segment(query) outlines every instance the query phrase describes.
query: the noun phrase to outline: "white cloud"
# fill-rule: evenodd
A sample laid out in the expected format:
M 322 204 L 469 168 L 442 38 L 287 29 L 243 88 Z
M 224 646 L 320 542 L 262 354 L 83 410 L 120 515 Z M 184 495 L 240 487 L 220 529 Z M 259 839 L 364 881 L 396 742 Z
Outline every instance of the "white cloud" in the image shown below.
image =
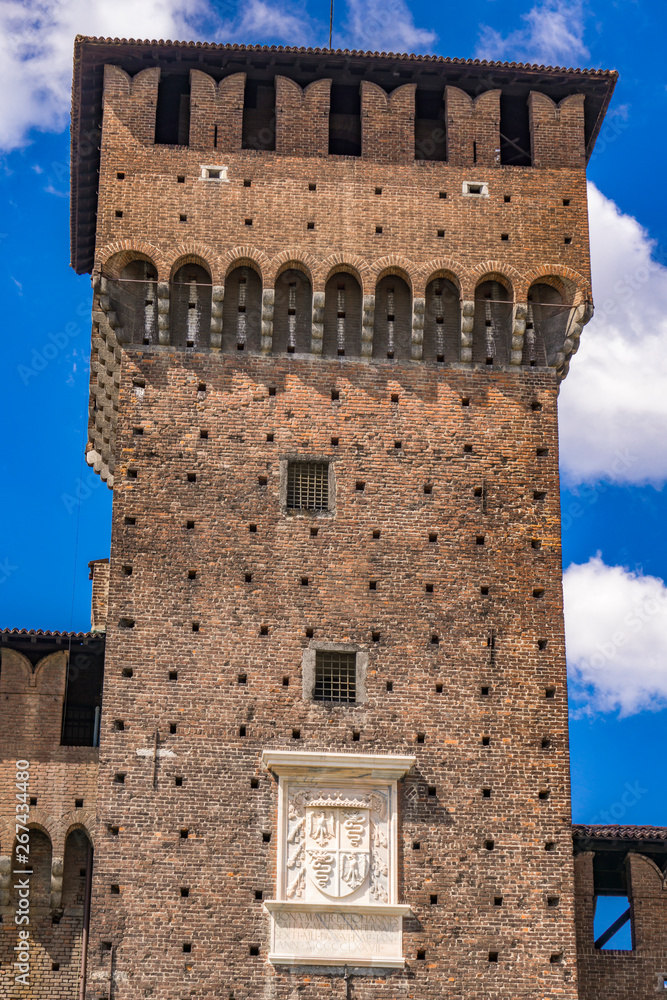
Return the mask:
M 56 132 L 65 127 L 69 110 L 73 45 L 76 34 L 144 38 L 179 38 L 193 35 L 192 23 L 207 11 L 206 0 L 189 0 L 187 16 L 183 14 L 183 4 L 174 0 L 144 0 L 140 5 L 132 0 L 27 0 L 6 0 L 0 7 L 0 92 L 5 94 L 0 111 L 0 148 L 7 150 L 25 145 L 30 128 Z
M 570 66 L 578 60 L 587 59 L 590 54 L 583 40 L 584 28 L 583 3 L 579 0 L 546 0 L 534 6 L 528 13 L 521 16 L 526 26 L 516 29 L 505 36 L 489 26 L 483 26 L 476 54 L 478 58 L 497 60 L 514 60 L 532 63 Z
M 347 0 L 348 16 L 342 31 L 337 31 L 334 22 L 333 48 L 347 47 L 364 51 L 411 52 L 427 52 L 432 49 L 437 37 L 435 32 L 415 27 L 413 16 L 404 0 Z
M 667 708 L 667 589 L 663 580 L 618 566 L 607 566 L 598 554 L 583 565 L 571 564 L 563 578 L 567 655 L 571 698 L 576 706 L 575 715 L 618 711 L 621 717 L 644 711 Z
M 293 46 L 318 44 L 313 41 L 314 28 L 309 19 L 305 10 L 300 9 L 291 4 L 289 9 L 276 3 L 267 3 L 262 0 L 248 0 L 243 9 L 241 17 L 233 26 L 233 37 L 243 44 L 250 44 L 270 38 L 276 43 Z
M 667 350 L 667 269 L 651 258 L 655 246 L 637 220 L 621 213 L 617 206 L 589 183 L 589 198 L 593 287 L 597 313 L 582 333 L 580 350 L 574 358 L 559 400 L 562 471 L 566 484 L 603 479 L 623 483 L 661 483 L 667 479 L 667 449 L 664 444 L 667 425 Z

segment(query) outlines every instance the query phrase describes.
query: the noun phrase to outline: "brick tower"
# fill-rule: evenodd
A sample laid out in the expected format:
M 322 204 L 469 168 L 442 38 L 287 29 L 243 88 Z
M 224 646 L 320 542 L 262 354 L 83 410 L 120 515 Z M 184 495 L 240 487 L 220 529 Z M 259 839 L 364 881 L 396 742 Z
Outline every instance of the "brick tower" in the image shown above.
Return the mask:
M 616 74 L 407 56 L 81 38 L 76 43 L 73 112 L 73 263 L 94 282 L 89 462 L 114 490 L 87 997 L 155 998 L 418 1000 L 574 1000 L 578 997 L 561 573 L 557 422 L 557 390 L 591 309 L 585 168 L 613 88 Z

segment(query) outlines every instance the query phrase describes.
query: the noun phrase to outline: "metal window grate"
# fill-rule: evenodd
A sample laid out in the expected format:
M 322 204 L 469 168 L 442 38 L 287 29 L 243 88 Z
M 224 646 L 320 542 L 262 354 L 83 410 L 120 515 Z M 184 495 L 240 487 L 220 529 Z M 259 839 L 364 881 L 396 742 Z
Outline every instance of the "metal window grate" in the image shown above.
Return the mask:
M 353 704 L 356 700 L 356 653 L 316 651 L 315 678 L 315 683 L 313 695 L 314 700 Z
M 298 510 L 324 511 L 328 509 L 328 462 L 290 462 L 288 466 L 287 489 L 287 509 Z
M 86 705 L 75 705 L 68 703 L 66 709 L 61 746 L 94 746 L 94 730 L 95 710 L 94 706 Z

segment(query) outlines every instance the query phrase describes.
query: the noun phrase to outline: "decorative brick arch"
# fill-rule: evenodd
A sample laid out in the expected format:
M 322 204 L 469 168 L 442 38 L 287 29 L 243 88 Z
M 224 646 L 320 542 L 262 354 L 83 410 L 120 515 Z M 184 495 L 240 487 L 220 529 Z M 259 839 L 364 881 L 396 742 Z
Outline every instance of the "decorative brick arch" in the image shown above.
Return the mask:
M 48 815 L 42 810 L 34 807 L 30 807 L 28 823 L 27 824 L 29 830 L 33 829 L 38 830 L 48 837 L 51 847 L 52 853 L 52 857 L 59 856 L 55 846 L 59 843 L 59 836 L 61 832 L 60 822 L 58 818 Z M 15 830 L 12 835 L 12 854 L 14 850 L 16 842 Z
M 510 292 L 511 299 L 517 301 L 516 294 L 516 289 L 521 286 L 522 278 L 520 273 L 510 265 L 497 261 L 486 261 L 471 268 L 466 275 L 468 282 L 463 292 L 463 297 L 467 299 L 474 299 L 477 287 L 485 280 L 496 280 Z
M 25 680 L 25 690 L 34 685 L 33 667 L 27 656 L 19 651 L 6 649 L 4 653 L 5 660 L 2 673 L 6 679 L 14 669 L 18 669 L 23 675 Z
M 530 287 L 537 283 L 548 284 L 557 289 L 563 296 L 564 300 L 576 305 L 592 299 L 591 287 L 589 281 L 579 273 L 568 267 L 555 264 L 534 268 L 523 275 L 521 284 L 516 288 L 517 301 L 525 301 Z
M 441 257 L 428 262 L 420 266 L 419 270 L 420 280 L 424 291 L 435 278 L 445 278 L 453 283 L 461 296 L 468 276 L 466 268 L 458 262 L 449 257 Z
M 216 280 L 220 275 L 219 256 L 210 248 L 203 244 L 188 243 L 180 245 L 173 250 L 165 260 L 165 265 L 169 270 L 169 278 L 171 282 L 179 268 L 189 263 L 198 264 L 206 270 L 211 278 L 212 283 L 220 283 Z
M 398 254 L 392 254 L 368 263 L 369 273 L 376 287 L 382 278 L 389 274 L 393 274 L 403 278 L 406 282 L 412 295 L 416 294 L 415 286 L 420 287 L 420 282 L 418 274 L 418 269 L 413 262 Z
M 55 670 L 59 668 L 62 670 L 64 685 L 64 675 L 67 669 L 67 652 L 64 648 L 48 654 L 40 659 L 35 666 L 32 675 L 30 683 L 31 687 L 40 688 L 47 687 L 47 692 L 41 693 L 48 693 L 48 687 L 51 682 L 54 689 L 54 694 L 58 687 L 58 680 L 55 674 Z M 44 675 L 45 667 L 48 672 Z
M 119 278 L 122 270 L 127 264 L 136 259 L 150 261 L 156 268 L 159 280 L 168 280 L 168 269 L 161 251 L 153 245 L 144 241 L 135 241 L 127 239 L 116 241 L 99 250 L 96 256 L 95 272 L 104 271 L 106 277 Z M 113 261 L 111 268 L 108 267 L 114 257 Z
M 318 290 L 324 290 L 331 277 L 337 273 L 350 273 L 358 282 L 363 294 L 372 294 L 374 287 L 371 281 L 366 260 L 358 256 L 341 253 L 335 253 L 326 258 L 318 265 L 315 277 Z
M 226 280 L 230 272 L 239 266 L 250 266 L 257 272 L 263 283 L 270 266 L 270 259 L 265 253 L 247 245 L 243 245 L 226 252 L 220 258 L 221 269 L 220 277 Z
M 97 830 L 97 822 L 94 812 L 78 810 L 76 811 L 71 811 L 62 817 L 63 843 L 63 855 L 64 853 L 64 846 L 70 834 L 76 830 L 80 830 L 84 832 L 94 849 L 95 845 L 95 837 Z
M 291 268 L 300 270 L 307 275 L 312 285 L 317 266 L 317 261 L 309 252 L 295 248 L 291 248 L 282 252 L 272 259 L 270 263 L 269 272 L 266 277 L 267 285 L 274 285 L 281 273 Z

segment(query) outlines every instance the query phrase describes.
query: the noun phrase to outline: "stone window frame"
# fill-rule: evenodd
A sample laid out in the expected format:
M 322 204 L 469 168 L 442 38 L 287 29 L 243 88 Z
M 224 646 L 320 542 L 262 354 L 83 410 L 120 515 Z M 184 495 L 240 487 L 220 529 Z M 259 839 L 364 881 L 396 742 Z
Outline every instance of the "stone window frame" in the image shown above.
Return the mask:
M 201 180 L 212 181 L 220 183 L 230 183 L 229 177 L 227 176 L 229 167 L 228 165 L 218 164 L 201 164 Z M 220 176 L 211 176 L 209 172 L 210 170 L 216 171 L 220 171 Z
M 312 640 L 302 654 L 302 695 L 304 702 L 314 705 L 318 705 L 330 711 L 332 707 L 352 711 L 366 704 L 368 700 L 366 688 L 366 680 L 369 657 L 368 651 L 356 643 L 340 643 Z M 355 667 L 355 703 L 316 700 L 314 696 L 316 678 L 316 655 L 317 651 L 330 652 L 345 652 L 354 653 L 356 658 Z
M 490 198 L 488 181 L 468 180 L 463 182 L 462 187 L 462 194 L 465 197 L 480 198 Z M 482 188 L 478 191 L 472 191 L 471 188 Z
M 281 513 L 288 518 L 301 517 L 309 519 L 326 518 L 332 518 L 335 514 L 335 497 L 336 481 L 334 465 L 334 460 L 329 456 L 312 453 L 305 454 L 304 453 L 282 455 L 279 460 L 279 499 Z M 309 463 L 312 462 L 327 464 L 328 470 L 328 506 L 326 510 L 316 511 L 288 508 L 287 503 L 288 467 L 290 463 Z

